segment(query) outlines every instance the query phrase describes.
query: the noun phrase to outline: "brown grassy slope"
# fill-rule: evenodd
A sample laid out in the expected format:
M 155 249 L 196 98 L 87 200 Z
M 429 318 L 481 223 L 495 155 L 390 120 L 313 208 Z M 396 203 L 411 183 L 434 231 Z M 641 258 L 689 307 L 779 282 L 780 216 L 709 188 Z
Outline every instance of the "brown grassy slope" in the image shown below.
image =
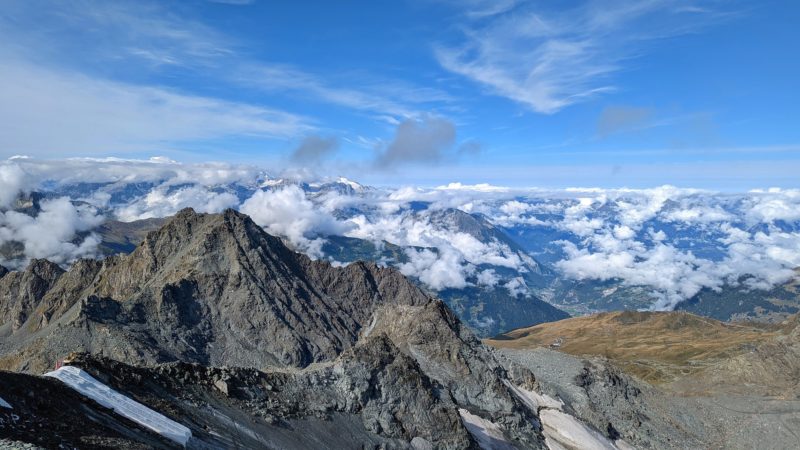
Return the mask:
M 683 376 L 695 374 L 710 366 L 750 351 L 757 346 L 774 338 L 783 332 L 781 327 L 757 324 L 739 324 L 725 323 L 682 312 L 625 312 L 604 313 L 542 324 L 530 328 L 518 329 L 492 339 L 486 340 L 487 344 L 500 348 L 524 349 L 550 345 L 561 340 L 560 351 L 579 356 L 604 356 L 615 362 L 628 372 L 652 383 L 666 383 Z

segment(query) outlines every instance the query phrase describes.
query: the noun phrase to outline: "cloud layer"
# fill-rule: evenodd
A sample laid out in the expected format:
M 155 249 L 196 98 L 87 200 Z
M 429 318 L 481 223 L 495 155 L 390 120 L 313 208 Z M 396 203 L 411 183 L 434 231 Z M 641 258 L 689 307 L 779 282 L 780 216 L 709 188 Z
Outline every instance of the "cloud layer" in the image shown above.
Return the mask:
M 187 206 L 203 212 L 218 212 L 229 207 L 238 208 L 271 233 L 282 236 L 291 246 L 316 258 L 330 259 L 323 249 L 328 236 L 337 235 L 370 241 L 380 248 L 387 242 L 400 247 L 405 258 L 391 263 L 435 290 L 470 287 L 503 288 L 514 295 L 535 293 L 525 278 L 539 269 L 536 258 L 570 280 L 616 280 L 623 285 L 649 288 L 655 309 L 668 309 L 705 288 L 718 289 L 727 284 L 762 290 L 792 278 L 800 260 L 800 190 L 772 189 L 730 194 L 665 186 L 646 190 L 614 189 L 519 190 L 487 185 L 451 184 L 432 189 L 409 187 L 376 190 L 343 178 L 326 180 L 271 176 L 257 167 L 222 164 L 183 164 L 168 160 L 79 159 L 56 161 L 17 158 L 0 163 L 0 245 L 22 244 L 25 258 L 46 257 L 62 263 L 94 254 L 98 241 L 91 231 L 106 218 L 129 221 L 143 218 L 168 216 Z M 35 190 L 48 193 L 34 213 L 14 206 L 19 194 Z M 20 260 L 5 263 L 16 266 Z

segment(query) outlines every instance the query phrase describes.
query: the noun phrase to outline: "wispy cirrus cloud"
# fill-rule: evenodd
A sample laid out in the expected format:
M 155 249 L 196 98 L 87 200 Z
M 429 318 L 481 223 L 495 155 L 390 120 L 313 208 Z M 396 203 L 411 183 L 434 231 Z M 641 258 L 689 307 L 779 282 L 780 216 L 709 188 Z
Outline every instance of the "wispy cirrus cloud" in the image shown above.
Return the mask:
M 141 151 L 158 146 L 171 146 L 232 136 L 244 136 L 271 139 L 292 137 L 313 129 L 313 119 L 266 105 L 223 98 L 176 87 L 160 75 L 166 67 L 188 71 L 220 64 L 234 52 L 232 43 L 225 36 L 202 24 L 176 15 L 156 3 L 94 2 L 51 3 L 11 1 L 4 5 L 4 14 L 0 15 L 0 32 L 9 38 L 0 42 L 0 57 L 4 61 L 0 75 L 0 151 L 10 154 L 53 155 Z
M 440 89 L 363 73 L 349 73 L 327 78 L 297 66 L 266 61 L 247 49 L 247 44 L 203 22 L 188 8 L 154 2 L 104 2 L 80 1 L 58 3 L 9 1 L 0 17 L 0 33 L 9 38 L 0 42 L 0 54 L 5 68 L 0 75 L 0 115 L 8 132 L 0 138 L 0 151 L 38 155 L 139 151 L 158 145 L 176 146 L 234 136 L 291 139 L 310 133 L 318 125 L 317 112 L 294 113 L 304 107 L 295 100 L 333 105 L 344 111 L 395 126 L 408 119 L 421 116 L 455 100 Z M 228 91 L 245 92 L 251 95 L 226 97 Z M 45 123 L 49 132 L 40 132 Z
M 357 75 L 352 76 L 347 80 L 349 86 L 357 79 L 358 88 L 334 84 L 331 80 L 286 64 L 253 64 L 243 68 L 233 77 L 241 83 L 269 92 L 288 92 L 309 99 L 339 106 L 369 114 L 382 121 L 395 125 L 405 119 L 420 116 L 437 104 L 454 102 L 454 98 L 440 89 L 412 84 L 395 80 L 377 80 Z
M 463 40 L 455 44 L 437 46 L 434 54 L 445 69 L 468 78 L 486 87 L 492 93 L 511 99 L 538 113 L 552 114 L 567 106 L 616 89 L 611 76 L 624 69 L 627 61 L 646 52 L 652 41 L 689 32 L 722 16 L 708 8 L 685 8 L 684 2 L 671 0 L 637 0 L 611 2 L 587 1 L 575 7 L 557 12 L 544 10 L 536 5 L 513 5 L 492 14 L 478 14 L 479 19 L 463 24 Z M 471 5 L 478 12 L 485 10 L 479 6 Z
M 105 80 L 60 70 L 53 70 L 16 62 L 8 65 L 0 73 L 0 131 L 0 148 L 6 151 L 39 155 L 58 154 L 65 152 L 94 153 L 144 150 L 157 144 L 215 138 L 233 135 L 245 135 L 265 137 L 289 137 L 312 129 L 309 119 L 298 115 L 255 105 L 181 93 L 173 90 Z
M 517 0 L 430 0 L 435 2 L 448 4 L 462 9 L 465 17 L 473 19 L 478 19 L 492 16 L 503 13 L 512 9 L 521 1 Z
M 91 67 L 95 64 L 102 64 L 105 71 L 113 69 L 114 63 L 138 61 L 150 69 L 160 66 L 185 66 L 194 67 L 212 65 L 233 54 L 236 46 L 233 40 L 215 29 L 153 2 L 93 2 L 89 1 L 55 2 L 32 1 L 9 1 L 4 4 L 4 15 L 0 17 L 0 29 L 8 36 L 13 36 L 13 42 L 4 42 L 3 49 L 16 48 L 18 54 L 28 54 L 34 59 L 55 62 L 73 67 Z M 132 65 L 124 64 L 129 71 Z

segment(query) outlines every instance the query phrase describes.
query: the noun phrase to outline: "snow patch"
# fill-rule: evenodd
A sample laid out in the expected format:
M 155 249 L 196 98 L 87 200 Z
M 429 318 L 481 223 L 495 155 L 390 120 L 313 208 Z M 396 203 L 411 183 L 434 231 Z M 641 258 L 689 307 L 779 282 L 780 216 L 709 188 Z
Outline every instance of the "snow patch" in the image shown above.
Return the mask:
M 377 323 L 377 315 L 374 315 L 368 328 L 364 331 L 363 338 L 368 338 L 374 329 Z
M 618 447 L 610 440 L 598 432 L 592 429 L 574 417 L 559 410 L 546 408 L 541 410 L 539 414 L 544 430 L 547 445 L 550 450 L 566 448 L 574 448 L 590 450 L 618 450 Z
M 465 409 L 459 408 L 459 414 L 466 428 L 478 443 L 481 449 L 486 450 L 515 450 L 514 446 L 510 444 L 503 434 L 501 428 L 496 424 L 471 413 Z
M 12 406 L 1 397 L 0 398 L 0 407 L 8 409 L 13 409 Z
M 357 191 L 362 190 L 363 186 L 360 184 L 344 177 L 339 177 L 337 180 L 338 183 L 346 185 Z
M 570 449 L 595 450 L 628 450 L 633 448 L 623 440 L 612 441 L 602 434 L 591 428 L 575 417 L 563 411 L 564 403 L 559 399 L 514 385 L 508 380 L 503 380 L 504 383 L 515 396 L 530 409 L 538 414 L 544 429 L 545 442 L 549 450 L 566 450 Z
M 514 385 L 508 380 L 503 379 L 503 382 L 521 402 L 534 412 L 538 412 L 540 408 L 547 408 L 561 410 L 565 404 L 561 400 L 553 398 L 545 394 L 540 394 L 534 391 L 530 390 Z
M 76 367 L 70 366 L 65 366 L 44 375 L 58 379 L 73 389 L 97 402 L 103 406 L 112 409 L 118 414 L 131 420 L 167 438 L 185 446 L 191 437 L 190 429 L 143 405 L 115 391 L 106 385 L 100 382 L 84 371 Z

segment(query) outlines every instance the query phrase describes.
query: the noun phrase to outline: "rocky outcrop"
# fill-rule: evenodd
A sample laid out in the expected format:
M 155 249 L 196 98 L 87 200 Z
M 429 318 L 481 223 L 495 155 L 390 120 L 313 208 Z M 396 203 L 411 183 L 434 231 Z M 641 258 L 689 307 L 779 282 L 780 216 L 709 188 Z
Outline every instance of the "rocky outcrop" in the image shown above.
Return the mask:
M 401 352 L 384 336 L 375 336 L 343 354 L 333 362 L 296 371 L 276 369 L 265 371 L 243 368 L 214 368 L 196 364 L 180 363 L 138 367 L 86 354 L 72 354 L 67 363 L 81 368 L 109 387 L 189 427 L 193 433 L 189 448 L 230 448 L 237 445 L 246 448 L 310 448 L 309 441 L 325 442 L 327 448 L 355 448 L 367 443 L 393 448 L 411 448 L 413 442 L 443 449 L 461 449 L 476 448 L 471 437 L 461 422 L 452 399 L 434 382 L 425 376 L 413 360 Z M 326 427 L 310 428 L 310 424 L 329 422 L 345 426 L 336 437 L 327 435 Z M 247 416 L 233 428 L 229 420 Z
M 673 403 L 665 394 L 645 383 L 622 372 L 611 364 L 599 359 L 586 360 L 543 348 L 529 350 L 501 350 L 506 365 L 526 367 L 537 374 L 536 385 L 527 389 L 538 393 L 544 400 L 539 400 L 540 414 L 543 408 L 562 412 L 580 420 L 587 427 L 622 448 L 627 444 L 635 448 L 715 448 L 710 443 L 715 439 L 703 417 L 687 410 L 686 405 Z M 551 417 L 542 417 L 546 424 Z
M 24 271 L 8 273 L 0 279 L 0 330 L 7 329 L 6 333 L 0 332 L 0 336 L 9 332 L 15 332 L 23 326 L 45 295 L 54 285 L 64 272 L 57 264 L 44 260 L 33 260 Z

